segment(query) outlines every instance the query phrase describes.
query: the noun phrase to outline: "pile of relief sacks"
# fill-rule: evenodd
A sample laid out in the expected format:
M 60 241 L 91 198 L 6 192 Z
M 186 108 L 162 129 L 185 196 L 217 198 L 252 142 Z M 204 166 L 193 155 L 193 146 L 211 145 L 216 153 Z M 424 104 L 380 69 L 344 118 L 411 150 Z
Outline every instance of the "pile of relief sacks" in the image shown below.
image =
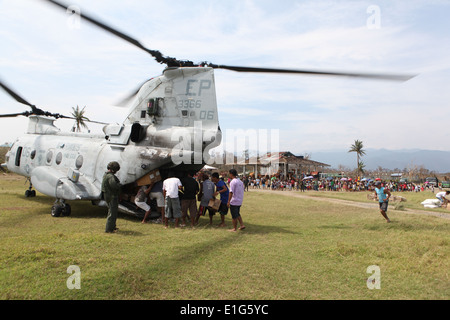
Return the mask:
M 420 203 L 426 208 L 439 208 L 441 205 L 440 200 L 436 199 L 427 199 Z

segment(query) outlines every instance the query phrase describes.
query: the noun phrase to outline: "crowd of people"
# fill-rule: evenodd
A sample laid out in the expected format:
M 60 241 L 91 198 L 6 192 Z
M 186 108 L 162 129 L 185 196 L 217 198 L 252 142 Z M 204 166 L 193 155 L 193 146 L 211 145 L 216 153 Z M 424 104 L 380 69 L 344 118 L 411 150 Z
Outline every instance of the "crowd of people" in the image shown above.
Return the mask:
M 380 180 L 341 178 L 309 178 L 309 176 L 305 176 L 298 178 L 285 178 L 277 176 L 266 176 L 261 176 L 263 177 L 244 176 L 243 179 L 245 190 L 254 189 L 261 189 L 287 191 L 297 191 L 304 192 L 309 190 L 318 191 L 346 191 L 350 192 L 363 191 L 375 191 L 375 183 Z M 400 182 L 393 180 L 382 181 L 383 186 L 394 192 L 401 192 L 408 191 L 413 192 L 430 191 L 434 192 L 435 187 L 433 184 L 423 183 Z
M 175 227 L 185 227 L 187 219 L 193 228 L 198 222 L 200 217 L 208 213 L 211 226 L 214 215 L 219 212 L 221 221 L 218 227 L 225 227 L 225 217 L 230 210 L 233 228 L 229 231 L 244 230 L 246 227 L 243 222 L 240 212 L 244 196 L 244 184 L 239 178 L 236 169 L 230 169 L 228 175 L 228 185 L 216 172 L 211 175 L 205 172 L 199 172 L 194 179 L 193 173 L 189 173 L 181 179 L 177 178 L 173 172 L 169 172 L 167 179 L 154 182 L 140 187 L 134 199 L 136 206 L 144 210 L 145 214 L 142 223 L 146 223 L 152 209 L 148 202 L 155 199 L 160 215 L 160 221 L 166 229 L 170 221 L 175 221 Z M 104 199 L 108 207 L 108 212 L 105 233 L 114 233 L 118 230 L 116 224 L 120 194 L 120 182 L 116 175 L 121 166 L 115 161 L 108 164 L 107 171 L 104 175 L 101 188 Z
M 387 214 L 389 200 L 391 196 L 391 192 L 417 192 L 430 191 L 434 193 L 435 189 L 435 185 L 428 183 L 419 183 L 403 182 L 394 180 L 386 181 L 381 181 L 381 179 L 358 179 L 334 177 L 328 177 L 320 179 L 312 176 L 304 176 L 298 179 L 294 178 L 284 179 L 278 176 L 265 176 L 261 177 L 245 176 L 243 178 L 245 190 L 252 189 L 257 189 L 298 191 L 305 192 L 306 190 L 323 191 L 336 191 L 353 192 L 364 191 L 373 193 L 375 198 L 379 203 L 380 212 L 387 222 L 391 222 Z M 436 194 L 436 198 L 439 199 L 441 207 L 446 207 L 450 200 L 450 191 L 441 191 Z M 437 187 L 441 189 L 439 185 Z
M 205 172 L 196 173 L 189 173 L 184 177 L 180 179 L 176 177 L 173 173 L 169 173 L 168 178 L 163 181 L 159 181 L 149 185 L 142 186 L 139 190 L 135 199 L 135 204 L 146 212 L 144 217 L 142 223 L 146 223 L 147 219 L 151 212 L 151 208 L 148 204 L 148 200 L 156 200 L 157 205 L 160 212 L 160 220 L 155 220 L 162 223 L 168 229 L 169 221 L 173 220 L 176 227 L 185 227 L 187 222 L 193 227 L 198 224 L 200 216 L 204 216 L 208 213 L 210 226 L 212 225 L 214 216 L 218 213 L 220 216 L 220 222 L 218 227 L 225 227 L 225 217 L 230 210 L 233 227 L 230 231 L 244 230 L 245 226 L 240 215 L 240 208 L 243 202 L 244 186 L 238 177 L 236 170 L 232 169 L 229 172 L 228 184 L 216 173 L 209 174 Z M 239 222 L 240 228 L 236 227 Z

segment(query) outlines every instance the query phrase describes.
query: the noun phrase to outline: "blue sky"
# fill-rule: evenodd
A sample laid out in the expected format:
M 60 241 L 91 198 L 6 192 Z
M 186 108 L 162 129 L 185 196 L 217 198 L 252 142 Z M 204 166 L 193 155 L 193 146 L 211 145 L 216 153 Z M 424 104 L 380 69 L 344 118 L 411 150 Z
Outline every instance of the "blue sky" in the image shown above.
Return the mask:
M 450 93 L 448 89 L 450 81 L 450 1 L 417 0 L 401 1 L 136 1 L 79 0 L 66 2 L 136 38 L 149 48 L 159 50 L 165 55 L 199 62 L 204 60 L 219 64 L 320 70 L 412 74 L 419 75 L 405 83 L 330 77 L 263 74 L 245 74 L 216 69 L 215 74 L 220 126 L 224 129 L 265 129 L 280 130 L 280 149 L 300 154 L 331 150 L 347 150 L 356 139 L 362 140 L 367 148 L 450 150 Z M 45 110 L 69 115 L 73 106 L 86 106 L 87 116 L 94 120 L 121 123 L 129 111 L 113 105 L 143 80 L 160 74 L 164 67 L 142 51 L 82 21 L 78 22 L 70 15 L 39 0 L 0 0 L 0 34 L 1 40 L 0 77 L 28 100 Z M 27 130 L 27 118 L 20 117 L 12 119 L 0 119 L 0 142 L 12 141 Z M 0 97 L 0 113 L 22 112 L 28 109 L 1 92 Z M 73 122 L 59 119 L 56 123 L 62 130 L 69 130 Z M 100 126 L 90 125 L 91 131 L 100 132 Z M 369 9 L 374 7 L 379 9 L 379 16 Z

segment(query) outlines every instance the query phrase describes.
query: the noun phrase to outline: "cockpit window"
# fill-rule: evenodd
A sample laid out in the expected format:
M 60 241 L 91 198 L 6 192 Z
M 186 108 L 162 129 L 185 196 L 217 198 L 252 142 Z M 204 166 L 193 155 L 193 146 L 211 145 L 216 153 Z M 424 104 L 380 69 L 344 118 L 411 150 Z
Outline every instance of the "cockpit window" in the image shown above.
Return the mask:
M 163 102 L 163 98 L 150 98 L 147 105 L 147 114 L 150 116 L 158 116 L 159 114 L 160 104 L 164 103 Z
M 22 153 L 22 149 L 24 149 L 22 147 L 18 147 L 16 153 L 15 164 L 16 166 L 20 166 L 20 162 Z

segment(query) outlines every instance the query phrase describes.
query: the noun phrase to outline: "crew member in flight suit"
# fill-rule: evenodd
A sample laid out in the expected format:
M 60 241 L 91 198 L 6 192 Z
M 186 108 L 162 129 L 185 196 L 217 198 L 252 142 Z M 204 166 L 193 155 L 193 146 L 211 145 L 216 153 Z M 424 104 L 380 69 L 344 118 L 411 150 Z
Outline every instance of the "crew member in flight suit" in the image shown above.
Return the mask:
M 110 233 L 116 232 L 118 228 L 116 228 L 116 221 L 118 213 L 118 207 L 120 188 L 121 187 L 119 179 L 115 175 L 120 169 L 119 163 L 115 161 L 109 163 L 107 167 L 108 171 L 104 174 L 102 182 L 102 190 L 104 199 L 107 203 L 108 207 L 108 213 L 105 232 Z

